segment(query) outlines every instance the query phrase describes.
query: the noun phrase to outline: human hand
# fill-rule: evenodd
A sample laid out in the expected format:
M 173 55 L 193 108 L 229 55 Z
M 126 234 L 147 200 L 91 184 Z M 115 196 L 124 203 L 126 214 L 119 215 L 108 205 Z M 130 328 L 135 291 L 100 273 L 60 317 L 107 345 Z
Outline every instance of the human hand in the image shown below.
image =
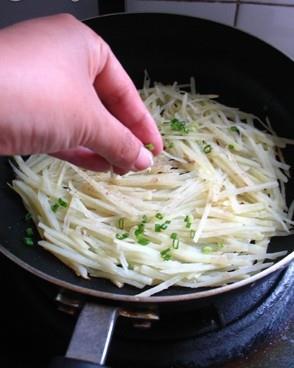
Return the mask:
M 159 154 L 162 149 L 162 139 L 152 118 L 146 109 L 130 79 L 106 43 L 90 29 L 70 15 L 60 15 L 36 19 L 16 24 L 0 31 L 0 155 L 48 153 L 88 169 L 97 170 L 108 170 L 112 165 L 117 172 L 145 169 L 152 164 L 152 155 L 143 145 L 151 142 L 154 147 L 153 154 Z

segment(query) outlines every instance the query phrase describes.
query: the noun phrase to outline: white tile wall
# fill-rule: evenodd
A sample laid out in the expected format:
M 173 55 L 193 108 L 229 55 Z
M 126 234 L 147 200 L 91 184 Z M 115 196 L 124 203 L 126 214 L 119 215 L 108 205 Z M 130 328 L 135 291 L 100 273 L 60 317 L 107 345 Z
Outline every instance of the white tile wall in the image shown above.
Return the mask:
M 211 3 L 203 2 L 167 1 L 150 1 L 130 0 L 126 0 L 126 8 L 127 12 L 160 12 L 180 14 L 194 16 L 215 21 L 226 24 L 233 25 L 236 7 L 236 4 L 228 3 Z
M 242 4 L 241 6 L 240 4 L 237 26 L 241 29 L 255 35 L 268 42 L 294 59 L 294 7 L 271 6 Z

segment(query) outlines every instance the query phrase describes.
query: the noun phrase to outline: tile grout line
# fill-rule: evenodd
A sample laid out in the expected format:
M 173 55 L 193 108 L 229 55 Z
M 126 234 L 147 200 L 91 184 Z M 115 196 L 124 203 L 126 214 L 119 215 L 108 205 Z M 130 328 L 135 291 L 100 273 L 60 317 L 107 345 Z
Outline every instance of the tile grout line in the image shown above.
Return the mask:
M 233 26 L 236 27 L 237 27 L 238 20 L 240 7 L 240 0 L 237 0 L 236 4 L 236 8 L 234 17 Z

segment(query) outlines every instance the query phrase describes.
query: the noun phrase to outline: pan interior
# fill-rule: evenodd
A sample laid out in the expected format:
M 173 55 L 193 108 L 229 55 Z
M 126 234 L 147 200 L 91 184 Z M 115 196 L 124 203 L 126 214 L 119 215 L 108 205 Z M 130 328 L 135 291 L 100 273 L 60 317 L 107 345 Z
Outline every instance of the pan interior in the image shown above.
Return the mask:
M 108 16 L 90 20 L 86 22 L 94 31 L 98 33 L 109 43 L 116 55 L 139 88 L 141 88 L 145 70 L 147 70 L 152 80 L 168 83 L 176 82 L 186 83 L 192 75 L 196 78 L 197 92 L 219 94 L 221 102 L 255 114 L 262 118 L 269 117 L 277 134 L 294 139 L 294 105 L 292 101 L 294 80 L 294 62 L 270 46 L 255 38 L 235 29 L 215 23 L 190 17 L 161 14 L 130 14 Z M 9 253 L 35 269 L 52 278 L 89 290 L 95 295 L 100 296 L 99 292 L 105 292 L 124 295 L 135 295 L 139 290 L 129 286 L 119 289 L 107 280 L 99 279 L 84 280 L 75 276 L 73 272 L 66 267 L 50 254 L 37 247 L 31 248 L 23 244 L 25 229 L 29 226 L 25 218 L 25 210 L 20 199 L 7 185 L 13 178 L 13 174 L 9 166 L 7 158 L 3 157 L 0 160 L 0 207 L 1 214 L 0 233 L 0 243 Z M 289 253 L 293 251 L 293 236 L 272 238 L 270 251 L 288 250 Z M 195 290 L 174 287 L 161 293 L 162 297 L 195 293 Z M 294 147 L 289 147 L 284 151 L 287 164 L 294 166 Z M 293 182 L 291 178 L 287 186 L 288 203 L 294 198 Z

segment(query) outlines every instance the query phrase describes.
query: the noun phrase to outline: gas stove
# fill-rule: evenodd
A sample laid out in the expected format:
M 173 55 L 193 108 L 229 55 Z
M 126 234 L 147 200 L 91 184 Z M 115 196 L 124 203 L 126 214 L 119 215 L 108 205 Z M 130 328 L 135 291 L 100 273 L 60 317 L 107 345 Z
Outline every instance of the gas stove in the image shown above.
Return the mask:
M 140 323 L 128 318 L 119 318 L 112 341 L 107 364 L 114 368 L 146 368 L 204 368 L 208 367 L 229 368 L 290 368 L 294 366 L 294 262 L 285 269 L 275 273 L 247 288 L 229 295 L 221 295 L 212 300 L 209 305 L 199 303 L 199 307 L 192 311 L 161 315 L 159 320 L 151 323 Z M 57 288 L 32 276 L 1 256 L 0 261 L 0 273 L 2 293 L 0 321 L 1 353 L 1 367 L 24 368 L 46 367 L 51 359 L 57 355 L 63 355 L 67 347 L 76 319 L 72 309 L 65 308 L 55 300 L 61 292 Z

